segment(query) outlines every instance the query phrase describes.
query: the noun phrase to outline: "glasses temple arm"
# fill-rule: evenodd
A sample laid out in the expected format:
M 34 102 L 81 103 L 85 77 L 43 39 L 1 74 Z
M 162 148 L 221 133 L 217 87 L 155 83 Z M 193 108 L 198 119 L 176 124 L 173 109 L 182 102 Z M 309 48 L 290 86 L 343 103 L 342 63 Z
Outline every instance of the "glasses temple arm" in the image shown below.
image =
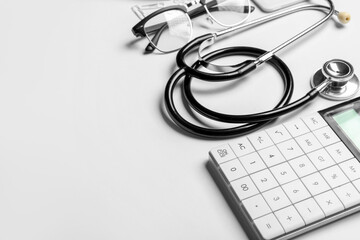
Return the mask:
M 157 31 L 154 36 L 151 40 L 151 42 L 146 46 L 145 51 L 149 53 L 154 51 L 155 49 L 154 45 L 156 45 L 157 44 L 159 39 L 160 39 L 160 36 L 165 29 L 167 25 L 166 23 L 161 23 L 147 28 L 147 30 L 152 31 L 150 32 Z M 191 18 L 195 18 L 207 12 L 206 11 L 206 10 L 203 5 L 199 7 L 195 9 L 194 9 L 188 13 L 189 17 Z M 215 0 L 212 1 L 205 5 L 211 8 L 217 4 L 217 1 Z
M 153 52 L 155 50 L 155 46 L 156 46 L 159 40 L 161 35 L 168 25 L 167 24 L 163 24 L 161 28 L 159 28 L 147 46 L 146 45 L 145 52 Z
M 155 44 L 156 46 L 160 38 L 160 36 L 165 29 L 167 25 L 166 23 L 161 23 L 147 28 L 149 32 L 157 31 L 149 44 L 146 46 L 145 51 L 149 53 L 154 51 L 155 49 Z M 205 9 L 204 5 L 201 6 L 193 10 L 188 13 L 188 14 L 191 19 L 194 18 L 201 16 L 202 14 L 206 13 L 206 9 Z M 208 6 L 209 11 L 214 11 L 219 10 L 217 7 L 213 7 L 218 4 L 218 0 L 214 0 L 206 4 L 207 8 Z M 255 9 L 255 7 L 251 6 L 244 6 L 245 12 L 249 12 L 249 11 L 248 7 L 250 7 L 250 12 L 253 12 Z

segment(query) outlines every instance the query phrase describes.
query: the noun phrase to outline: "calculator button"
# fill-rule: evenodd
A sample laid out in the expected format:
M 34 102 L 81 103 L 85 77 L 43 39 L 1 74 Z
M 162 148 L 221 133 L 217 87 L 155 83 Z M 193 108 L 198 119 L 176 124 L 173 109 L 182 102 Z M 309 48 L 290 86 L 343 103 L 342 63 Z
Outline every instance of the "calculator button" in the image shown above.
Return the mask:
M 320 174 L 321 173 L 317 172 L 313 174 L 312 174 L 301 179 L 302 181 L 305 185 L 312 195 L 316 195 L 323 192 L 328 191 L 330 188 L 326 181 L 324 179 Z
M 290 133 L 293 137 L 296 137 L 304 134 L 309 132 L 309 129 L 301 119 L 299 119 L 285 123 L 284 124 L 286 128 Z
M 338 198 L 333 191 L 329 191 L 316 196 L 315 195 L 315 199 L 327 217 L 328 216 L 329 216 L 340 211 L 344 210 L 344 207 L 340 200 Z
M 315 135 L 320 142 L 323 146 L 327 146 L 337 142 L 340 141 L 340 140 L 333 130 L 328 126 L 323 128 L 322 128 L 315 131 L 314 132 Z
M 360 193 L 360 179 L 359 179 L 357 180 L 356 180 L 352 182 L 353 184 Z
M 253 221 L 264 239 L 269 240 L 279 236 L 285 233 L 282 227 L 276 217 L 271 212 L 271 214 L 261 217 Z
M 294 139 L 290 139 L 290 140 L 280 143 L 276 146 L 278 147 L 280 151 L 287 160 L 289 160 L 297 157 L 303 155 L 303 152 L 299 146 L 295 141 Z
M 342 142 L 339 142 L 332 145 L 326 147 L 326 149 L 332 157 L 337 163 L 339 163 L 354 157 L 350 151 L 348 149 Z
M 247 176 L 233 181 L 232 180 L 231 185 L 240 200 L 242 200 L 255 195 L 259 193 L 257 189 L 254 184 L 250 178 L 250 177 Z
M 276 188 L 263 193 L 263 196 L 268 204 L 269 204 L 270 208 L 274 211 L 278 210 L 287 206 L 291 205 L 291 203 L 290 201 L 284 192 L 280 187 L 278 187 Z
M 322 148 L 322 146 L 318 140 L 316 138 L 313 133 L 307 133 L 296 138 L 297 143 L 298 143 L 304 152 L 307 153 L 311 152 L 320 148 Z
M 278 186 L 278 184 L 277 182 L 271 173 L 268 169 L 266 169 L 264 170 L 251 175 L 251 177 L 253 181 L 258 188 L 260 192 L 262 192 Z
M 270 169 L 273 174 L 277 180 L 281 185 L 294 180 L 298 178 L 295 173 L 287 162 L 278 165 L 271 168 Z
M 303 177 L 317 171 L 313 164 L 311 162 L 306 155 L 304 155 L 289 161 L 289 163 L 299 177 Z
M 334 191 L 345 207 L 345 208 L 349 208 L 360 203 L 360 195 L 359 193 L 351 183 L 349 183 L 347 184 L 342 186 L 335 189 L 334 190 Z
M 253 147 L 249 141 L 246 137 L 242 137 L 232 142 L 231 141 L 230 145 L 236 156 L 240 157 L 255 151 Z
M 248 137 L 250 141 L 257 151 L 258 150 L 259 150 L 270 146 L 274 144 L 273 143 L 272 141 L 265 131 L 260 131 L 249 135 Z
M 247 175 L 247 173 L 242 165 L 238 159 L 234 159 L 224 163 L 220 164 L 220 167 L 222 171 L 228 180 L 229 182 L 239 178 L 243 177 Z
M 350 181 L 348 179 L 342 171 L 338 166 L 335 166 L 331 167 L 321 171 L 321 173 L 324 178 L 333 189 Z
M 319 220 L 325 218 L 325 216 L 323 212 L 319 206 L 313 198 L 309 198 L 294 205 L 300 214 L 307 225 Z
M 262 194 L 259 194 L 247 199 L 246 199 L 243 201 L 242 202 L 246 209 L 252 219 L 256 219 L 257 218 L 265 215 L 271 213 L 271 209 L 270 208 L 261 195 Z
M 325 149 L 320 149 L 318 150 L 308 154 L 308 156 L 311 161 L 315 166 L 318 170 L 321 170 L 334 165 L 336 164 L 333 159 L 328 153 Z
M 261 157 L 267 166 L 270 167 L 286 161 L 285 159 L 276 146 L 273 146 L 266 148 L 259 151 L 259 153 Z
M 249 154 L 239 158 L 241 162 L 249 174 L 265 169 L 266 167 L 264 163 L 256 151 L 253 153 Z
M 305 226 L 305 224 L 302 218 L 297 211 L 293 206 L 289 206 L 289 207 L 280 210 L 276 212 L 275 211 L 275 216 L 276 216 L 286 232 L 290 232 L 299 228 Z
M 288 131 L 286 129 L 283 125 L 277 125 L 279 126 L 272 127 L 266 130 L 266 131 L 275 144 L 276 144 L 289 139 L 292 138 Z
M 302 119 L 310 130 L 313 131 L 320 128 L 327 126 L 329 126 L 328 125 L 321 115 L 319 113 L 315 113 L 315 114 L 310 115 L 302 118 Z
M 212 149 L 210 152 L 211 156 L 215 159 L 218 164 L 231 160 L 237 157 L 235 155 L 234 153 L 231 149 L 229 145 L 227 144 L 225 144 Z
M 360 178 L 360 164 L 358 160 L 354 158 L 349 160 L 345 162 L 344 162 L 339 165 L 341 168 L 345 173 L 348 178 L 353 181 L 354 180 Z
M 310 194 L 308 191 L 301 181 L 300 180 L 296 180 L 282 186 L 283 189 L 292 202 L 292 203 L 296 203 L 312 196 Z

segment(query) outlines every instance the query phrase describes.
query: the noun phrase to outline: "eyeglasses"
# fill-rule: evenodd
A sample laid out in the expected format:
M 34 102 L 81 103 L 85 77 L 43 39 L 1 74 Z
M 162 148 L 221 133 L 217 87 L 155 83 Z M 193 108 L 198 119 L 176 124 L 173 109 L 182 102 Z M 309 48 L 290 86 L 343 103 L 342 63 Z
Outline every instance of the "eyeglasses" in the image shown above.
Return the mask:
M 137 37 L 145 37 L 149 40 L 149 44 L 146 48 L 146 52 L 151 52 L 156 49 L 164 53 L 172 52 L 177 50 L 186 44 L 192 38 L 193 28 L 191 19 L 195 18 L 203 14 L 207 13 L 210 19 L 220 25 L 226 27 L 230 27 L 238 25 L 247 20 L 254 7 L 250 5 L 250 0 L 194 0 L 185 5 L 175 5 L 162 8 L 148 15 L 132 28 L 133 34 Z M 201 4 L 201 6 L 188 12 L 188 8 L 195 4 Z

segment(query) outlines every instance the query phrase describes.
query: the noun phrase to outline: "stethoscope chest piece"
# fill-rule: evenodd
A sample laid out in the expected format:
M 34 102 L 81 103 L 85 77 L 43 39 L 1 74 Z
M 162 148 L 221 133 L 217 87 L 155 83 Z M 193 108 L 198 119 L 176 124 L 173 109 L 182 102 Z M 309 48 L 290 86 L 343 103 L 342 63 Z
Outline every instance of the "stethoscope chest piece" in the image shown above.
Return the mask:
M 311 86 L 315 87 L 322 83 L 326 80 L 330 80 L 330 84 L 324 90 L 320 92 L 320 95 L 325 98 L 332 100 L 345 100 L 350 98 L 354 96 L 358 92 L 359 88 L 359 81 L 358 77 L 354 73 L 354 69 L 352 65 L 346 61 L 339 59 L 334 59 L 327 62 L 323 65 L 323 68 L 318 70 L 314 75 L 311 80 Z

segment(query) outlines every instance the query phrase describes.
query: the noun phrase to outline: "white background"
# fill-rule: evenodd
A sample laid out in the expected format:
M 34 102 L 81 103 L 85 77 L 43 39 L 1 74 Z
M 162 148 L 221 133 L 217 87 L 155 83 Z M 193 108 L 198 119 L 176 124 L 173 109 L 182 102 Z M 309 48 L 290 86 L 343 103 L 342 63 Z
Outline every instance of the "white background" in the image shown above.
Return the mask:
M 130 10 L 131 6 L 150 2 L 123 0 L 0 0 L 0 209 L 0 239 L 5 240 L 124 239 L 179 239 L 222 239 L 231 240 L 248 239 L 205 167 L 209 149 L 230 140 L 209 140 L 196 138 L 184 133 L 172 124 L 163 110 L 163 90 L 168 79 L 175 70 L 175 54 L 142 54 L 147 40 L 136 40 L 130 30 L 139 20 Z M 294 100 L 309 90 L 309 78 L 326 61 L 333 58 L 343 58 L 352 63 L 356 70 L 360 69 L 359 48 L 359 2 L 354 0 L 334 0 L 336 7 L 353 13 L 353 21 L 343 28 L 332 21 L 278 54 L 286 62 L 293 73 L 295 81 Z M 213 95 L 199 90 L 198 97 L 215 109 L 239 114 L 270 108 L 281 95 L 282 85 L 277 75 L 270 79 L 263 77 L 270 68 L 265 66 L 253 80 L 237 85 L 227 94 L 227 87 Z M 269 50 L 324 15 L 310 10 L 236 35 L 232 38 L 222 42 L 218 46 L 248 45 Z M 360 213 L 307 234 L 298 239 L 358 239 Z M 304 108 L 274 123 L 331 106 L 334 102 L 319 98 Z M 197 88 L 218 86 L 193 84 Z M 257 9 L 253 17 L 264 14 Z

